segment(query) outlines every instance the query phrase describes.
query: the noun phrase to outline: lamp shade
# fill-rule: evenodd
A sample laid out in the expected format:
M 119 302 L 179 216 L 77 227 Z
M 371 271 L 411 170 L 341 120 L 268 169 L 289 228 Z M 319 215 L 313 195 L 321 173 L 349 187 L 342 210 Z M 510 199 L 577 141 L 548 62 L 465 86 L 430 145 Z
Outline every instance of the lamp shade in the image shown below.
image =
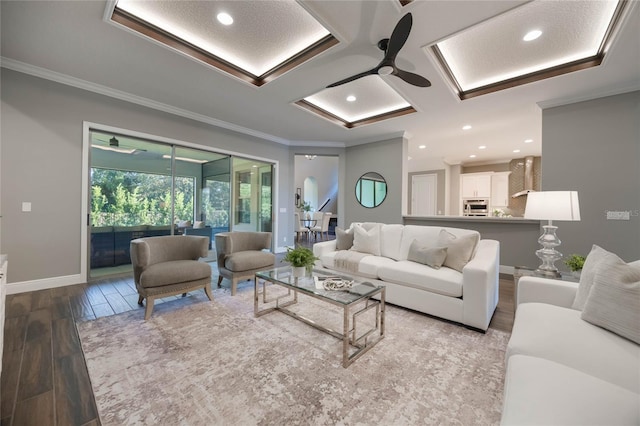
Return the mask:
M 580 221 L 580 214 L 578 196 L 577 191 L 543 191 L 539 192 L 532 192 L 527 195 L 527 200 L 524 217 L 529 219 L 544 220 L 569 221 Z

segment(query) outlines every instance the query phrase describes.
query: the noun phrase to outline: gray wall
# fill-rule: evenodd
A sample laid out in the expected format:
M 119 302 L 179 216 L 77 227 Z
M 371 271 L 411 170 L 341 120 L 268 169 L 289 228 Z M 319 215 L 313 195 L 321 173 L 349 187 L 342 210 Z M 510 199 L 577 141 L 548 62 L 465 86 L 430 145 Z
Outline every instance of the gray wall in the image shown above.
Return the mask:
M 581 222 L 554 222 L 558 227 L 558 235 L 562 242 L 559 251 L 566 255 L 574 253 L 587 254 L 594 243 L 617 254 L 626 261 L 640 259 L 640 91 L 542 110 L 542 149 L 544 160 L 542 164 L 542 190 L 577 190 L 579 194 Z M 629 221 L 606 220 L 607 210 L 632 212 Z
M 0 240 L 1 251 L 8 254 L 11 262 L 8 274 L 9 283 L 75 275 L 81 272 L 81 226 L 87 220 L 81 216 L 82 178 L 82 138 L 83 120 L 169 138 L 228 151 L 279 161 L 276 214 L 276 219 L 280 227 L 273 240 L 276 247 L 284 245 L 284 236 L 292 234 L 292 222 L 287 219 L 293 202 L 289 148 L 283 145 L 218 128 L 202 123 L 5 69 L 1 71 L 1 127 L 2 149 L 1 168 L 2 226 Z M 24 200 L 32 203 L 32 212 L 21 212 L 21 204 Z M 287 212 L 279 213 L 279 207 L 287 208 Z
M 345 218 L 344 225 L 347 226 L 354 221 L 363 222 L 368 221 L 392 224 L 397 223 L 402 223 L 403 179 L 403 138 L 397 138 L 388 140 L 346 148 L 346 176 L 344 189 L 345 199 Z M 373 208 L 365 208 L 358 203 L 355 197 L 355 186 L 358 179 L 367 172 L 377 172 L 385 178 L 387 185 L 387 197 L 380 206 Z

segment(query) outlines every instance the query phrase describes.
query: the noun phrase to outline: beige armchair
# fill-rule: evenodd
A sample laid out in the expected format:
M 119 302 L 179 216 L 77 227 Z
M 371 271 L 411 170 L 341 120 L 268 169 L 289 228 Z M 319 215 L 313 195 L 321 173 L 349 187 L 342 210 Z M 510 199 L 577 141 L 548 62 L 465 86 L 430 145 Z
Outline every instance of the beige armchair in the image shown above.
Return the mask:
M 271 244 L 272 236 L 271 232 L 242 232 L 236 231 L 232 232 L 220 233 L 215 235 L 215 242 L 219 274 L 218 287 L 220 287 L 224 277 L 232 281 L 231 291 L 231 296 L 235 295 L 237 290 L 237 283 L 244 280 L 253 279 L 255 272 L 273 267 L 276 259 L 273 253 L 265 251 L 271 249 Z
M 155 299 L 182 293 L 183 297 L 188 292 L 203 288 L 209 300 L 213 299 L 211 292 L 211 265 L 197 260 L 208 255 L 209 238 L 200 236 L 158 236 L 135 239 L 130 242 L 130 254 L 134 272 L 134 279 L 139 295 L 138 303 L 141 305 L 146 298 L 145 321 L 149 318 L 153 310 Z

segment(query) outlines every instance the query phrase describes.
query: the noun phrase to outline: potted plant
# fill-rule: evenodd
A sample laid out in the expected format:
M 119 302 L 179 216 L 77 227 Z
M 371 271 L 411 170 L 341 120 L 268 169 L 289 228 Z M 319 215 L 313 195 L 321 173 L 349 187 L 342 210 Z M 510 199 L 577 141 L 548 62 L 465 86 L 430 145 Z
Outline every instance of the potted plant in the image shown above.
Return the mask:
M 579 277 L 585 261 L 585 257 L 577 254 L 573 254 L 563 261 L 569 268 L 573 273 L 574 276 Z
M 299 246 L 293 249 L 287 247 L 287 252 L 281 261 L 290 263 L 293 268 L 293 273 L 294 277 L 300 277 L 304 276 L 306 271 L 311 272 L 317 258 L 310 249 Z
M 301 208 L 305 213 L 305 219 L 309 220 L 310 218 L 311 220 L 310 212 L 312 208 L 309 202 L 305 201 L 302 206 Z

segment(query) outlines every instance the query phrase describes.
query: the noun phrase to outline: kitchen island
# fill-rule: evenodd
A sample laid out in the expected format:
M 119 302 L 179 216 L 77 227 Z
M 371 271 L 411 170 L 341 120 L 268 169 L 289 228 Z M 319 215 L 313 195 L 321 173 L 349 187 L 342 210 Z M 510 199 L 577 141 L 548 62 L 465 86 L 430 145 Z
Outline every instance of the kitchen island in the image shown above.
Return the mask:
M 477 230 L 483 239 L 492 239 L 500 241 L 500 262 L 501 268 L 500 272 L 512 274 L 514 266 L 525 266 L 534 267 L 540 263 L 534 252 L 540 248 L 537 241 L 542 233 L 541 222 L 537 220 L 526 219 L 521 217 L 489 217 L 467 216 L 451 216 L 438 215 L 434 216 L 403 216 L 403 225 L 437 226 Z

